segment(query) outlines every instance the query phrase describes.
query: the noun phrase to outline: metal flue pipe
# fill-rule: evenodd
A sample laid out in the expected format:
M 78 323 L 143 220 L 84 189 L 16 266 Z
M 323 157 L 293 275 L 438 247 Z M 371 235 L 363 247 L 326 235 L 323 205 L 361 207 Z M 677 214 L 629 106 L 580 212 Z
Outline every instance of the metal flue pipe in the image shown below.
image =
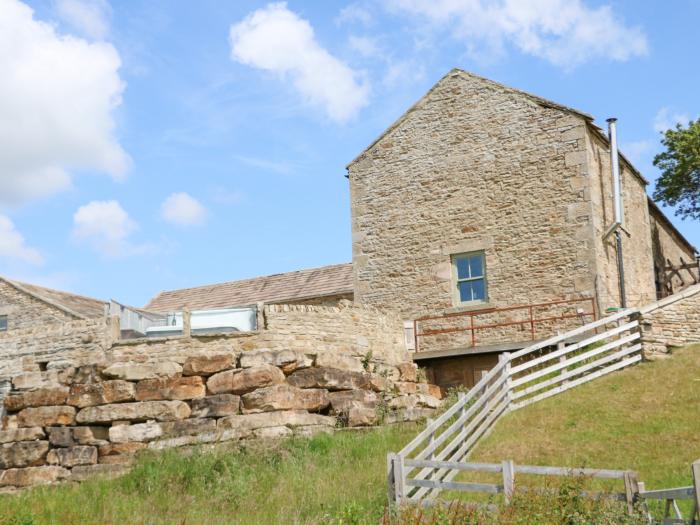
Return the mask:
M 623 224 L 623 216 L 621 184 L 619 165 L 619 156 L 617 143 L 616 118 L 607 118 L 608 126 L 608 133 L 610 148 L 610 157 L 613 182 L 614 204 L 614 230 L 616 245 L 619 287 L 621 308 L 627 308 L 625 284 L 625 278 L 622 239 L 620 231 Z

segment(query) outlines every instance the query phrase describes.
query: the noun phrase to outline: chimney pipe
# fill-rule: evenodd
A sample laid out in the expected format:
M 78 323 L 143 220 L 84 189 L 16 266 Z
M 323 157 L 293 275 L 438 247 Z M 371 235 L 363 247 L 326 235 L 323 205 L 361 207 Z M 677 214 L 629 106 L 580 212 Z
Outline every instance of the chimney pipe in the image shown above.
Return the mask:
M 627 307 L 625 284 L 624 261 L 623 257 L 622 240 L 620 230 L 623 223 L 623 217 L 621 185 L 619 166 L 619 156 L 617 143 L 616 118 L 607 118 L 608 126 L 608 133 L 610 148 L 610 156 L 613 181 L 614 203 L 614 222 L 613 226 L 616 241 L 616 245 L 619 285 L 620 301 L 622 309 Z
M 610 157 L 613 181 L 614 205 L 614 219 L 616 224 L 623 225 L 622 197 L 621 192 L 621 184 L 619 166 L 619 158 L 617 142 L 616 122 L 617 118 L 607 118 L 608 126 L 608 132 L 610 147 Z

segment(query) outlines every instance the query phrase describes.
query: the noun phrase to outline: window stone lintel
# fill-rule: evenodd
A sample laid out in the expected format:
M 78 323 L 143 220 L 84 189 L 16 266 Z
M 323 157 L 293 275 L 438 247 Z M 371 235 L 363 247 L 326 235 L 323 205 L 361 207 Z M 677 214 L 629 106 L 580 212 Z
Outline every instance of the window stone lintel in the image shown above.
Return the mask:
M 442 255 L 452 255 L 471 252 L 484 251 L 493 247 L 493 237 L 483 237 L 485 238 L 466 240 L 456 244 L 443 246 L 441 248 Z

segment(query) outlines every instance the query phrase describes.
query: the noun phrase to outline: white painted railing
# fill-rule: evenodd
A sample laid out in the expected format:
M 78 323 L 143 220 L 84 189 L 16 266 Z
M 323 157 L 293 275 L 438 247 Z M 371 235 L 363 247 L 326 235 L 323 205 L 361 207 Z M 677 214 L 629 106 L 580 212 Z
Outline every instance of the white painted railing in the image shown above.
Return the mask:
M 442 489 L 450 487 L 450 481 L 461 471 L 449 464 L 464 461 L 479 439 L 485 436 L 504 413 L 526 406 L 612 372 L 637 363 L 642 359 L 639 324 L 635 317 L 639 310 L 627 309 L 615 314 L 537 343 L 516 352 L 501 354 L 498 364 L 491 370 L 466 394 L 461 394 L 457 402 L 434 420 L 429 420 L 426 428 L 398 453 L 388 455 L 389 479 L 389 497 L 392 502 L 416 501 L 436 496 Z

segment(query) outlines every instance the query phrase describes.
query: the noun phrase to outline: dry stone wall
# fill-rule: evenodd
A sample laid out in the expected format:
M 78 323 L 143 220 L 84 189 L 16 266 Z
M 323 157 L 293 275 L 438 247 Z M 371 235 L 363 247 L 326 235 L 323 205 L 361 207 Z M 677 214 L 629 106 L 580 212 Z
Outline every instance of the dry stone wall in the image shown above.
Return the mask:
M 641 310 L 640 323 L 642 331 L 642 341 L 646 358 L 651 359 L 666 356 L 672 348 L 700 341 L 700 285 L 694 285 L 678 293 L 661 300 L 646 307 Z
M 117 474 L 126 470 L 138 451 L 246 439 L 279 438 L 294 435 L 308 436 L 346 426 L 357 427 L 414 419 L 427 415 L 440 404 L 440 391 L 436 386 L 417 382 L 416 366 L 407 362 L 391 368 L 382 363 L 363 362 L 350 355 L 341 360 L 324 360 L 300 350 L 260 350 L 238 353 L 232 349 L 219 355 L 189 356 L 182 364 L 170 361 L 154 363 L 121 362 L 87 365 L 18 375 L 14 378 L 12 391 L 4 400 L 5 413 L 0 429 L 0 487 L 20 487 L 66 480 L 80 481 L 93 474 Z
M 306 435 L 342 427 L 368 426 L 414 419 L 425 416 L 439 405 L 440 388 L 418 381 L 417 371 L 405 350 L 402 323 L 397 316 L 343 301 L 338 306 L 300 305 L 265 305 L 257 332 L 205 334 L 152 339 L 118 340 L 118 328 L 106 319 L 46 324 L 9 332 L 0 336 L 0 378 L 11 379 L 11 388 L 4 398 L 0 428 L 0 487 L 18 487 L 64 480 L 81 480 L 93 474 L 115 474 L 124 470 L 138 451 L 224 441 Z

